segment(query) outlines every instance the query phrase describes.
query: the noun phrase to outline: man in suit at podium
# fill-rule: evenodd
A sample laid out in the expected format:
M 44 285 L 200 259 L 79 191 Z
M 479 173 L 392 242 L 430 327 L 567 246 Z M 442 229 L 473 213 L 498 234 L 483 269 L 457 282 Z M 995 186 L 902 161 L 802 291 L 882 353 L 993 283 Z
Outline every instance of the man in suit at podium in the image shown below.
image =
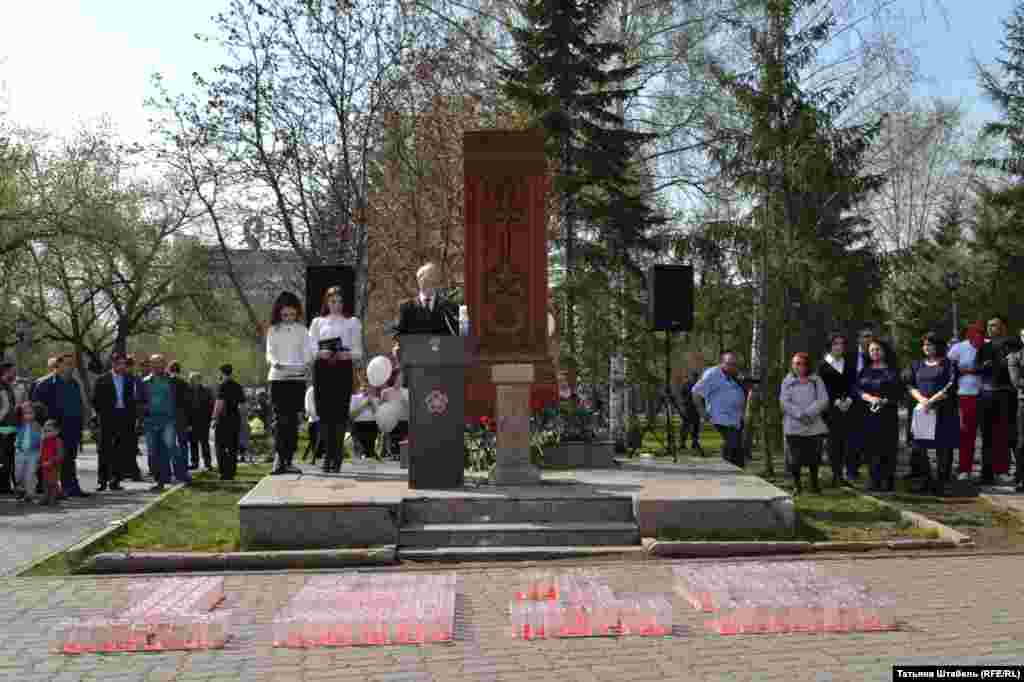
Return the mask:
M 416 374 L 420 379 L 409 378 L 410 399 L 416 402 L 410 413 L 410 439 L 422 438 L 416 443 L 410 442 L 409 483 L 412 488 L 454 488 L 463 485 L 464 450 L 461 446 L 462 436 L 462 379 L 455 379 L 449 374 L 445 380 L 439 379 L 449 371 L 441 368 L 442 374 L 429 379 L 420 374 L 421 370 L 414 367 L 407 373 L 403 365 L 403 384 L 407 374 Z M 419 292 L 416 298 L 400 305 L 398 318 L 393 326 L 393 334 L 398 337 L 402 356 L 407 352 L 403 336 L 458 336 L 458 318 L 455 306 L 438 296 L 437 289 L 440 282 L 440 272 L 434 264 L 426 263 L 416 273 Z M 459 397 L 455 403 L 458 407 L 458 432 L 448 430 L 452 416 L 443 409 L 430 417 L 419 407 L 424 396 L 424 385 L 438 386 L 437 381 L 441 381 L 440 389 L 447 405 L 447 397 L 456 387 L 448 382 L 457 381 Z M 417 460 L 429 452 L 430 465 L 417 466 Z M 460 441 L 458 447 L 452 447 L 452 439 Z M 420 413 L 420 421 L 416 421 L 417 407 Z
M 454 305 L 438 296 L 437 292 L 440 276 L 438 268 L 431 262 L 420 267 L 416 274 L 419 291 L 418 296 L 401 304 L 398 317 L 393 327 L 394 335 L 412 334 L 458 335 L 458 313 Z

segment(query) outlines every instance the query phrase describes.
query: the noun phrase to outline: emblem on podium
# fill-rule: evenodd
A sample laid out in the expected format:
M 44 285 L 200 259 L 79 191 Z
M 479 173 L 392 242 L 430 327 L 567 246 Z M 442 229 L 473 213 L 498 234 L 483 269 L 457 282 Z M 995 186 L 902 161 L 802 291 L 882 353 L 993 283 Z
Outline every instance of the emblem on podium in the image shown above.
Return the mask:
M 440 416 L 446 413 L 448 405 L 448 396 L 442 391 L 435 389 L 426 396 L 425 403 L 428 410 L 433 416 Z

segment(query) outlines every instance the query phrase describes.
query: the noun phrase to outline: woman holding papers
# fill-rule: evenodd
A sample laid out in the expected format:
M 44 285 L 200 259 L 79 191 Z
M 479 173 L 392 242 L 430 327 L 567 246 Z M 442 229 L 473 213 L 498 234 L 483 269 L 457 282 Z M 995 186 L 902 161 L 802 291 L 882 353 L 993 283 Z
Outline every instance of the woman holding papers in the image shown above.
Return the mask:
M 306 328 L 300 321 L 303 315 L 301 303 L 295 295 L 289 292 L 283 292 L 274 303 L 268 332 L 266 357 L 269 367 L 270 395 L 276 417 L 275 438 L 275 447 L 278 457 L 273 474 L 302 473 L 291 464 L 298 444 L 298 414 L 303 411 L 307 369 L 313 358 Z
M 324 473 L 340 471 L 343 456 L 342 441 L 347 428 L 354 376 L 353 361 L 362 358 L 362 332 L 360 319 L 346 314 L 341 287 L 332 285 L 324 294 L 320 317 L 314 318 L 308 333 L 310 352 L 315 354 L 314 375 L 314 388 L 315 402 L 320 424 L 320 436 L 326 446 L 323 468 Z
M 914 437 L 911 458 L 912 473 L 930 483 L 934 493 L 942 495 L 943 485 L 951 479 L 953 449 L 959 446 L 959 416 L 955 396 L 958 374 L 956 364 L 946 358 L 945 344 L 935 333 L 931 332 L 922 337 L 922 347 L 925 358 L 914 362 L 909 376 L 908 389 L 916 404 L 912 417 Z M 933 481 L 927 454 L 928 449 L 936 449 L 937 477 Z

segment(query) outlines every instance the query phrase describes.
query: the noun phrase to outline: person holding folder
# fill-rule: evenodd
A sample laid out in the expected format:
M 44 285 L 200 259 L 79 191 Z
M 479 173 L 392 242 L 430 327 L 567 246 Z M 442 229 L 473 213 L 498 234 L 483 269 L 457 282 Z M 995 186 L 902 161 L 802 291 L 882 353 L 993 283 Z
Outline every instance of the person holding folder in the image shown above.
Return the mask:
M 324 294 L 320 316 L 313 319 L 309 329 L 310 350 L 315 356 L 313 381 L 315 403 L 319 421 L 320 436 L 324 443 L 325 455 L 322 470 L 327 473 L 340 471 L 343 457 L 342 444 L 347 428 L 354 376 L 352 361 L 362 359 L 362 327 L 359 319 L 346 313 L 341 286 L 331 286 Z

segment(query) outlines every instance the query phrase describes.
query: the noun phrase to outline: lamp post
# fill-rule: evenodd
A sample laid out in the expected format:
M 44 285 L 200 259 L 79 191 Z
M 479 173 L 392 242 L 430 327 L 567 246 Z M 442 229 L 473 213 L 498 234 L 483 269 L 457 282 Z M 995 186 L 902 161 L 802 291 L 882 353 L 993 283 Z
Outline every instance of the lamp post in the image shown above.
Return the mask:
M 955 271 L 950 271 L 945 273 L 944 278 L 945 285 L 951 294 L 952 308 L 952 322 L 953 326 L 952 341 L 958 341 L 958 331 L 959 327 L 958 312 L 956 296 L 956 291 L 960 288 L 961 282 L 959 273 Z

